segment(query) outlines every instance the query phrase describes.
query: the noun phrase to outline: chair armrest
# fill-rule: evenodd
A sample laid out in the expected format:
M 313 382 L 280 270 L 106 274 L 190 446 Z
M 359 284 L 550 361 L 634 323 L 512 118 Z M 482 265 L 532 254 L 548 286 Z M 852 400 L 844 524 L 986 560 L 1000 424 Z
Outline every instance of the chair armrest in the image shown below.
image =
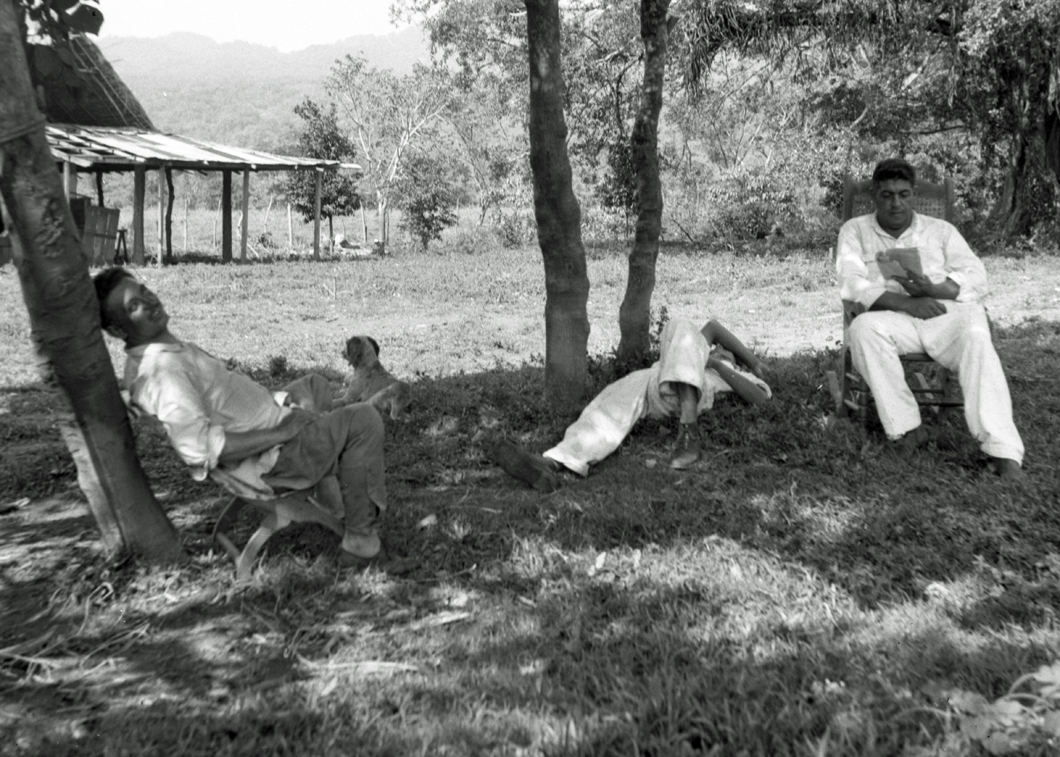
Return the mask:
M 859 302 L 845 299 L 841 301 L 842 303 L 844 328 L 848 326 L 855 317 L 866 311 L 865 307 Z

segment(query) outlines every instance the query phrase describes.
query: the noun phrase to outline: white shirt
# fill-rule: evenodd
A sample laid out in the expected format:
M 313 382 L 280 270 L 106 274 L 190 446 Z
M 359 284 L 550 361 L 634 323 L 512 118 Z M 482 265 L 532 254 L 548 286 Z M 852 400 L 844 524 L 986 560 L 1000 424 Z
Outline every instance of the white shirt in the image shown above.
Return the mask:
M 960 290 L 956 300 L 960 302 L 976 302 L 986 296 L 988 288 L 985 268 L 956 228 L 944 220 L 914 213 L 911 225 L 896 239 L 880 227 L 875 212 L 848 220 L 841 228 L 838 236 L 836 262 L 841 299 L 859 302 L 867 310 L 886 291 L 908 296 L 907 292 L 897 281 L 884 279 L 876 262 L 877 253 L 896 247 L 919 249 L 923 273 L 934 283 L 938 284 L 949 278 L 959 285 Z
M 244 460 L 234 467 L 218 468 L 218 458 L 224 448 L 226 431 L 241 432 L 274 428 L 291 410 L 281 405 L 270 391 L 245 375 L 229 370 L 223 362 L 192 343 L 173 343 L 151 343 L 126 350 L 125 383 L 132 402 L 139 410 L 155 417 L 162 423 L 173 448 L 190 468 L 194 479 L 203 480 L 210 474 L 226 485 L 234 484 L 238 494 L 241 483 L 260 495 L 271 494 L 272 490 L 262 479 L 262 475 L 271 470 L 279 454 L 279 445 Z

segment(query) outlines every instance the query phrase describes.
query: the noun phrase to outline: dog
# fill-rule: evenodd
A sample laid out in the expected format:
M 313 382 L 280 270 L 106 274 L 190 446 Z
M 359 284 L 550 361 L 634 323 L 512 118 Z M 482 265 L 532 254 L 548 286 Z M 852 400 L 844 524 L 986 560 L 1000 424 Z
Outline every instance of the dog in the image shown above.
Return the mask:
M 411 401 L 411 393 L 409 384 L 397 379 L 385 369 L 378 359 L 380 349 L 376 340 L 367 336 L 352 336 L 347 341 L 342 354 L 354 371 L 346 378 L 344 394 L 336 403 L 336 407 L 360 402 L 364 402 L 373 406 L 381 413 L 389 412 L 391 419 L 397 419 L 402 416 Z

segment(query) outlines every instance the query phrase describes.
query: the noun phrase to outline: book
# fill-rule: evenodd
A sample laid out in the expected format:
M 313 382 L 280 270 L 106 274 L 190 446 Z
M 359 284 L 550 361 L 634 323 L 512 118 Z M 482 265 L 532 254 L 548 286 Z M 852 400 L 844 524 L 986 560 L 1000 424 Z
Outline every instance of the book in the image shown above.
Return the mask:
M 922 267 L 918 248 L 891 248 L 877 253 L 876 260 L 880 271 L 884 278 L 889 280 L 898 277 L 906 277 L 910 271 L 922 275 Z

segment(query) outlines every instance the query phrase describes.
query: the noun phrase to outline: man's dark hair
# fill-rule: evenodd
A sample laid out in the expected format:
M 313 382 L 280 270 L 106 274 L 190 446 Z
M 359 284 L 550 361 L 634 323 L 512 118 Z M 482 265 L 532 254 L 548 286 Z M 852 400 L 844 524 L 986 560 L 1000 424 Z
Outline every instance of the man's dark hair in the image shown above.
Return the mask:
M 107 297 L 123 280 L 135 278 L 131 272 L 121 266 L 114 266 L 105 269 L 93 277 L 93 283 L 95 288 L 100 310 L 101 326 L 105 331 L 111 324 L 110 319 L 105 307 Z
M 889 158 L 878 163 L 873 172 L 872 177 L 873 188 L 878 187 L 881 182 L 892 180 L 901 180 L 908 181 L 912 187 L 916 185 L 916 172 L 913 166 L 904 159 L 896 158 Z

